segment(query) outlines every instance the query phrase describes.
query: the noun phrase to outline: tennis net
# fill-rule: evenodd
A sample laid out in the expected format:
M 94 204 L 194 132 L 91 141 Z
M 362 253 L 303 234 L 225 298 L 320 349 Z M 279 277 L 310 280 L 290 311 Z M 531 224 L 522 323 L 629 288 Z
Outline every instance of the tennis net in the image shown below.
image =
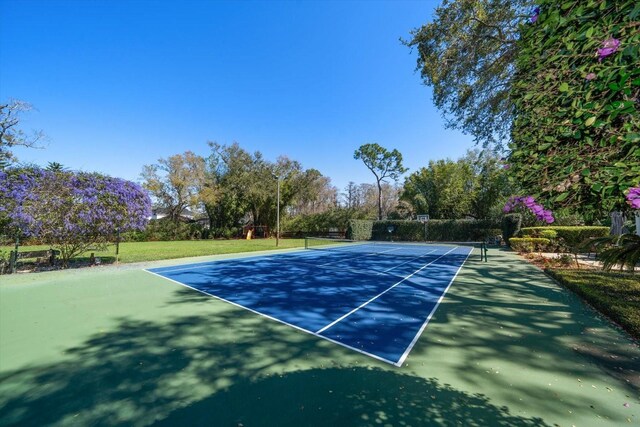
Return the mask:
M 360 241 L 345 239 L 324 238 L 316 237 L 305 237 L 305 249 L 325 251 L 334 251 L 346 253 L 363 253 L 378 254 L 394 256 L 418 256 L 432 252 L 434 247 L 450 246 L 454 247 L 461 246 L 476 248 L 480 249 L 480 260 L 484 256 L 486 262 L 486 256 L 487 250 L 484 242 L 402 242 L 380 241 Z

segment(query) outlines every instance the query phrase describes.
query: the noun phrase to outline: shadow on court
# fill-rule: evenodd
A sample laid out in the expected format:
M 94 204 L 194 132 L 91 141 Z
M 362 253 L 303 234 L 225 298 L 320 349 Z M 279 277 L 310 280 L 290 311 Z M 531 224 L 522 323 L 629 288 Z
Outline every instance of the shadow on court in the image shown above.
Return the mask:
M 595 364 L 608 375 L 620 379 L 634 395 L 640 392 L 640 350 L 624 332 L 614 334 L 610 322 L 582 303 L 574 294 L 554 283 L 535 267 L 511 255 L 505 258 L 494 252 L 494 262 L 499 262 L 499 267 L 472 262 L 465 265 L 466 271 L 451 289 L 430 325 L 431 329 L 422 342 L 425 346 L 416 346 L 415 351 L 428 352 L 428 343 L 438 339 L 458 348 L 465 348 L 474 351 L 461 351 L 466 365 L 485 360 L 508 359 L 531 369 L 572 374 L 577 378 L 589 377 Z M 478 371 L 465 369 L 460 372 L 473 382 L 486 381 L 484 376 L 478 377 Z
M 149 289 L 164 295 L 145 305 L 151 294 L 142 286 L 136 303 L 141 313 L 119 317 L 104 332 L 87 335 L 72 346 L 60 346 L 61 356 L 49 361 L 36 358 L 14 370 L 0 369 L 0 425 L 110 425 L 317 426 L 388 425 L 487 426 L 620 425 L 637 422 L 639 349 L 570 295 L 513 255 L 496 253 L 490 263 L 470 262 L 464 268 L 402 368 L 397 368 L 184 288 L 175 287 L 149 275 Z M 132 288 L 147 275 L 130 276 L 125 286 Z M 112 303 L 106 291 L 96 308 Z M 80 286 L 107 286 L 109 280 L 99 285 L 78 282 Z M 61 300 L 79 291 L 71 287 Z M 66 305 L 57 316 L 68 315 L 70 309 Z M 110 307 L 97 316 L 109 317 Z
M 511 414 L 507 407 L 493 405 L 486 395 L 462 392 L 434 378 L 427 379 L 401 373 L 385 364 L 373 362 L 367 367 L 356 366 L 363 357 L 330 343 L 221 304 L 221 310 L 214 315 L 197 315 L 156 322 L 122 319 L 111 332 L 95 335 L 81 345 L 67 350 L 64 362 L 40 365 L 3 373 L 0 379 L 0 425 L 48 425 L 52 424 L 105 425 L 131 424 L 138 425 L 254 425 L 378 425 L 382 423 L 397 425 L 458 425 L 535 426 L 546 425 L 540 420 Z M 187 290 L 178 290 L 171 304 L 210 305 L 210 298 Z
M 375 368 L 325 368 L 308 370 L 273 376 L 254 381 L 242 380 L 222 392 L 193 405 L 176 411 L 156 425 L 161 426 L 189 425 L 194 426 L 226 425 L 265 426 L 353 426 L 372 425 L 411 426 L 428 425 L 451 426 L 547 426 L 541 419 L 521 417 L 511 414 L 508 408 L 493 405 L 485 395 L 464 393 L 433 378 L 425 379 Z

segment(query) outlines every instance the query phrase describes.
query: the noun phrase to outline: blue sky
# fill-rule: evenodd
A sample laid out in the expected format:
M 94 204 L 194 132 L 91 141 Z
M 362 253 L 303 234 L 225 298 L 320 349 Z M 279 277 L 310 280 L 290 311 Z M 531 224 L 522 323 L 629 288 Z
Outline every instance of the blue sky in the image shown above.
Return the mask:
M 208 139 L 227 144 L 236 141 L 248 151 L 261 151 L 269 160 L 283 154 L 330 177 L 341 190 L 349 181 L 372 182 L 374 178 L 361 162 L 353 159 L 353 152 L 363 143 L 376 142 L 387 148 L 400 150 L 411 173 L 436 158 L 457 158 L 473 145 L 472 138 L 444 128 L 444 121 L 431 102 L 431 90 L 422 84 L 415 67 L 416 55 L 398 41 L 409 37 L 409 31 L 429 21 L 438 1 L 263 1 L 249 2 L 112 0 L 108 1 L 0 0 L 0 101 L 15 98 L 31 102 L 37 110 L 24 117 L 23 129 L 42 129 L 48 137 L 45 150 L 15 150 L 20 160 L 43 164 L 54 160 L 74 170 L 97 171 L 137 181 L 143 165 L 188 150 L 206 156 Z

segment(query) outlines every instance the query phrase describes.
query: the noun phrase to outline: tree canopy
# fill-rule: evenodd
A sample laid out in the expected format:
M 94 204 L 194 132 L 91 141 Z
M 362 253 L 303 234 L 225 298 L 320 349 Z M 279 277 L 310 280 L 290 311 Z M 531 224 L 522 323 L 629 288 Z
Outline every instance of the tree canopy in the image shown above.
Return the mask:
M 31 147 L 33 148 L 38 146 L 38 142 L 42 140 L 45 135 L 40 131 L 34 131 L 29 135 L 19 127 L 22 115 L 32 110 L 32 105 L 24 101 L 18 100 L 12 100 L 0 104 L 0 168 L 7 167 L 11 161 L 15 161 L 11 148 L 17 146 Z
M 376 143 L 368 143 L 360 146 L 354 153 L 354 159 L 361 159 L 365 165 L 375 176 L 378 190 L 378 219 L 382 219 L 383 215 L 382 202 L 382 182 L 389 178 L 395 181 L 407 170 L 402 164 L 402 154 L 396 149 L 390 151 Z
M 94 173 L 59 171 L 50 171 L 34 167 L 27 168 L 8 168 L 0 173 L 0 221 L 3 225 L 4 233 L 16 239 L 28 237 L 32 237 L 61 251 L 61 258 L 65 266 L 71 258 L 98 244 L 106 243 L 118 233 L 143 229 L 150 215 L 150 200 L 145 191 L 133 182 Z
M 428 166 L 420 169 L 406 178 L 400 198 L 411 206 L 412 214 L 427 214 L 434 219 L 456 219 L 470 216 L 479 219 L 489 218 L 493 213 L 497 211 L 496 207 L 505 202 L 511 191 L 509 183 L 500 161 L 496 156 L 487 152 L 469 151 L 466 156 L 455 161 L 448 159 L 430 161 Z
M 444 0 L 435 12 L 433 21 L 411 32 L 411 38 L 403 43 L 418 50 L 417 67 L 425 84 L 433 88 L 433 102 L 442 111 L 449 128 L 458 129 L 473 136 L 476 142 L 482 145 L 501 148 L 508 142 L 514 113 L 514 108 L 510 93 L 515 73 L 515 63 L 518 52 L 519 25 L 522 21 L 530 18 L 534 2 L 529 0 Z

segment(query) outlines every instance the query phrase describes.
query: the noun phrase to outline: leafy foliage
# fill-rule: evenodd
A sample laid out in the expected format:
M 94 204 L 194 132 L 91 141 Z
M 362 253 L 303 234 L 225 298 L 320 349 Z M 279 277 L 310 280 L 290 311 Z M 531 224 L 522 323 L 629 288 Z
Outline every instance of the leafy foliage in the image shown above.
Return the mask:
M 402 154 L 396 149 L 389 151 L 383 147 L 376 143 L 362 144 L 354 153 L 354 159 L 361 159 L 365 165 L 375 176 L 378 189 L 378 220 L 382 219 L 382 182 L 389 178 L 395 181 L 407 170 L 402 164 Z
M 417 68 L 420 72 L 425 84 L 433 88 L 433 100 L 437 108 L 443 111 L 448 127 L 461 130 L 474 136 L 476 142 L 484 145 L 501 147 L 508 139 L 513 117 L 513 103 L 509 93 L 514 77 L 514 63 L 518 53 L 519 23 L 531 14 L 533 2 L 526 0 L 446 0 L 436 9 L 434 20 L 411 33 L 411 39 L 403 43 L 418 50 Z
M 372 237 L 372 230 L 374 221 L 368 220 L 349 220 L 346 236 L 348 239 L 359 240 L 370 240 Z
M 438 219 L 445 218 L 450 219 L 463 218 L 469 216 L 479 219 L 489 218 L 495 210 L 494 207 L 503 202 L 512 190 L 499 158 L 489 152 L 469 151 L 466 156 L 455 161 L 447 159 L 434 161 L 430 161 L 428 166 L 420 169 L 406 178 L 401 196 L 401 200 L 409 203 L 414 214 L 429 214 L 431 219 Z
M 513 250 L 520 252 L 527 253 L 535 251 L 539 251 L 544 250 L 548 247 L 551 242 L 551 240 L 547 238 L 543 238 L 525 237 L 521 238 L 511 237 L 509 240 L 509 244 Z
M 545 237 L 545 234 L 551 231 L 555 232 L 558 240 L 561 250 L 567 250 L 571 252 L 577 252 L 581 249 L 584 249 L 584 242 L 590 239 L 603 237 L 609 235 L 609 228 L 600 226 L 546 226 L 542 227 L 525 227 L 520 230 L 519 236 L 528 237 Z
M 18 127 L 21 120 L 21 115 L 34 109 L 29 103 L 19 100 L 11 100 L 8 102 L 0 104 L 0 169 L 8 167 L 10 163 L 15 161 L 11 148 L 15 146 L 21 146 L 34 148 L 38 147 L 38 142 L 43 139 L 44 135 L 41 131 L 35 131 L 30 134 L 28 134 Z
M 514 214 L 508 214 L 503 217 L 502 222 L 502 227 L 503 239 L 509 244 L 511 238 L 519 233 L 522 223 L 522 215 L 516 213 Z
M 592 240 L 589 242 L 599 248 L 606 248 L 598 254 L 599 258 L 603 263 L 603 269 L 607 271 L 611 270 L 614 266 L 620 266 L 620 270 L 626 268 L 633 272 L 635 267 L 640 263 L 640 236 L 633 234 L 625 234 L 618 236 L 610 236 Z
M 640 26 L 637 2 L 630 0 L 569 0 L 562 2 L 542 0 L 538 22 L 523 25 L 517 64 L 517 72 L 511 93 L 516 109 L 510 156 L 510 172 L 525 190 L 554 206 L 570 207 L 592 219 L 612 210 L 624 208 L 624 191 L 637 184 L 640 176 L 640 117 L 638 100 L 640 96 Z
M 205 163 L 203 158 L 190 151 L 183 154 L 177 154 L 164 159 L 159 159 L 157 164 L 145 165 L 142 174 L 144 181 L 143 185 L 153 196 L 157 205 L 169 210 L 169 216 L 176 223 L 185 208 L 196 208 L 200 202 L 201 190 L 204 186 L 205 174 Z
M 478 241 L 493 237 L 500 233 L 497 222 L 490 220 L 430 220 L 426 227 L 426 238 L 425 234 L 425 224 L 416 221 L 396 220 L 369 221 L 365 220 L 353 220 L 349 222 L 347 237 L 356 240 L 386 240 L 409 241 Z M 390 235 L 388 229 L 389 225 L 393 227 L 393 231 Z
M 19 169 L 10 169 L 0 173 L 0 215 L 5 217 L 4 233 L 15 238 L 35 237 L 61 251 L 61 259 L 65 267 L 72 257 L 85 251 L 91 247 L 105 243 L 117 233 L 143 229 L 150 214 L 150 200 L 146 193 L 135 183 L 94 173 L 53 172 L 37 168 Z

